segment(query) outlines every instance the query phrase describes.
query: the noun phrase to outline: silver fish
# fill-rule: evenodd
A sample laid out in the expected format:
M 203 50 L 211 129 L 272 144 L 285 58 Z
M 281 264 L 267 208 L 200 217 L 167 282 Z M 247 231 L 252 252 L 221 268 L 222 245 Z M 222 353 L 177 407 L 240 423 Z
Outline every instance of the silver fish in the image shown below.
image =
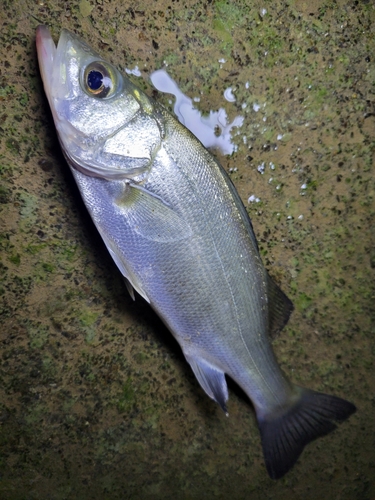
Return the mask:
M 253 403 L 260 431 L 266 466 L 271 478 L 280 478 L 293 466 L 307 443 L 336 429 L 335 421 L 343 421 L 356 410 L 354 405 L 340 398 L 305 389 L 291 383 L 281 371 L 272 349 L 271 337 L 280 331 L 288 320 L 293 307 L 291 302 L 270 278 L 262 263 L 250 219 L 235 189 L 222 167 L 194 136 L 160 105 L 148 97 L 115 68 L 75 35 L 64 29 L 56 47 L 47 28 L 39 25 L 36 37 L 39 64 L 45 90 L 63 151 L 87 208 L 113 259 L 126 279 L 133 297 L 135 290 L 153 307 L 178 341 L 187 360 L 204 391 L 227 412 L 228 391 L 225 377 L 226 373 L 243 389 Z

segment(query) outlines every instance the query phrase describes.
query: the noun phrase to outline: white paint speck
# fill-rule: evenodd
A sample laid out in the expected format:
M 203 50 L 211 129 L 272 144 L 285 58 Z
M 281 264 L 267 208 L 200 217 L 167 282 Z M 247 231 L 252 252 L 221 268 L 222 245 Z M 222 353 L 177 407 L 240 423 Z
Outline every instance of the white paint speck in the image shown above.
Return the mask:
M 138 66 L 136 65 L 133 69 L 125 68 L 125 72 L 128 74 L 131 74 L 135 76 L 140 77 L 141 75 L 141 73 Z
M 258 203 L 260 202 L 260 198 L 256 197 L 255 195 L 251 195 L 248 199 L 248 203 Z
M 264 174 L 265 168 L 265 163 L 263 162 L 262 164 L 258 165 L 257 169 L 259 173 Z
M 233 95 L 233 90 L 231 86 L 224 91 L 224 98 L 229 102 L 235 102 L 236 100 L 234 93 Z

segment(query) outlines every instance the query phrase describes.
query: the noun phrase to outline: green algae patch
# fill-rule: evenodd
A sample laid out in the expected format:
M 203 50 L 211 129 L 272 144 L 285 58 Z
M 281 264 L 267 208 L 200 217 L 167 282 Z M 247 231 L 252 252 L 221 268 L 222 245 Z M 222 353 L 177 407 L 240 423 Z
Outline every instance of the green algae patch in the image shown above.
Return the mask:
M 21 262 L 21 257 L 19 253 L 15 253 L 17 254 L 13 254 L 8 257 L 9 261 L 16 265 L 17 266 L 19 266 Z
M 94 6 L 90 4 L 91 3 L 87 0 L 81 0 L 79 3 L 79 11 L 82 17 L 84 17 L 84 18 L 89 16 L 94 8 Z
M 132 409 L 136 401 L 135 390 L 133 384 L 132 378 L 130 376 L 126 381 L 123 386 L 117 402 L 117 407 L 120 412 L 126 412 Z
M 295 297 L 294 300 L 295 305 L 299 310 L 304 311 L 309 308 L 312 304 L 313 302 L 311 297 L 304 293 L 301 293 Z
M 6 146 L 10 151 L 12 153 L 16 155 L 19 155 L 21 150 L 19 142 L 14 138 L 8 138 L 5 142 Z
M 43 270 L 49 273 L 51 273 L 55 270 L 55 266 L 53 264 L 45 262 L 41 263 L 41 265 Z
M 30 347 L 33 349 L 40 349 L 45 346 L 48 341 L 50 330 L 48 326 L 44 325 L 40 322 L 28 320 L 24 323 L 29 337 Z
M 96 322 L 98 318 L 99 314 L 95 312 L 89 311 L 91 310 L 87 310 L 83 312 L 82 311 L 78 318 L 81 324 L 86 327 L 90 327 L 94 325 Z
M 0 185 L 0 204 L 1 204 L 5 205 L 11 201 L 11 190 L 5 185 Z M 1 171 L 1 166 L 0 169 Z
M 87 308 L 78 314 L 77 319 L 81 329 L 85 335 L 85 342 L 88 344 L 92 344 L 97 341 L 98 336 L 97 335 L 97 331 L 99 320 L 99 313 L 91 310 Z
M 35 255 L 39 254 L 42 250 L 46 249 L 47 245 L 47 243 L 41 243 L 37 244 L 29 243 L 25 248 L 25 250 L 26 252 L 32 254 L 30 255 Z
M 219 35 L 222 40 L 225 44 L 223 46 L 224 50 L 229 50 L 233 43 L 233 39 L 227 27 L 221 19 L 215 19 L 213 22 L 213 29 L 218 32 Z
M 140 351 L 141 352 L 136 352 L 133 357 L 136 362 L 141 365 L 142 364 L 143 364 L 149 359 L 149 355 L 148 357 L 147 353 Z
M 39 423 L 43 420 L 43 418 L 47 412 L 47 407 L 45 403 L 41 402 L 33 405 L 29 411 L 25 416 L 25 422 L 28 426 L 32 426 Z
M 16 197 L 16 198 L 20 205 L 19 212 L 21 217 L 20 222 L 20 229 L 25 230 L 29 228 L 34 225 L 37 219 L 38 214 L 38 210 L 39 198 L 35 195 L 31 193 L 27 192 L 19 192 Z

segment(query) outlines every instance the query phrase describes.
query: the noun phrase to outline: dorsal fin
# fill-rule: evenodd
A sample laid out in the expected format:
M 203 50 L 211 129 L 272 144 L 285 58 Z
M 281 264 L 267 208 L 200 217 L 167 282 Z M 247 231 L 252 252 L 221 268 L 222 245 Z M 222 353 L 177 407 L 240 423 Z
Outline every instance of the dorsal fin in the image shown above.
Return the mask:
M 269 334 L 272 340 L 276 337 L 287 323 L 294 308 L 293 304 L 285 294 L 272 279 L 267 272 L 268 299 L 269 309 Z

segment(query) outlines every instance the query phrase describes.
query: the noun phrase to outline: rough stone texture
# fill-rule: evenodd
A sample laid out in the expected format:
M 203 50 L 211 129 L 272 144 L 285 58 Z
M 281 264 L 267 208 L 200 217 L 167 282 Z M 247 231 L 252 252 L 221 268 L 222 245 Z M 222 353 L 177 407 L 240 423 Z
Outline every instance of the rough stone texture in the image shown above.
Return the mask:
M 263 1 L 213 2 L 177 1 L 139 2 L 98 0 L 65 2 L 3 0 L 0 16 L 0 274 L 1 278 L 0 383 L 0 497 L 7 500 L 252 498 L 256 499 L 373 499 L 375 495 L 374 345 L 375 321 L 374 153 L 375 145 L 375 11 L 373 1 Z M 229 418 L 203 394 L 170 334 L 140 298 L 133 302 L 88 216 L 61 153 L 39 75 L 35 47 L 35 28 L 40 23 L 50 25 L 56 40 L 62 26 L 75 31 L 120 68 L 139 66 L 144 78 L 132 80 L 169 107 L 168 97 L 152 90 L 146 75 L 167 63 L 169 73 L 189 97 L 201 97 L 197 107 L 207 113 L 224 105 L 231 119 L 241 113 L 246 120 L 234 139 L 239 149 L 231 158 L 221 157 L 251 215 L 266 266 L 294 302 L 297 310 L 275 345 L 280 364 L 296 383 L 344 397 L 358 405 L 358 413 L 331 435 L 308 446 L 295 468 L 279 483 L 268 479 L 263 462 L 259 436 L 251 406 L 234 384 L 230 385 Z M 231 86 L 237 102 L 226 103 L 222 92 Z M 248 204 L 251 194 L 261 201 Z

